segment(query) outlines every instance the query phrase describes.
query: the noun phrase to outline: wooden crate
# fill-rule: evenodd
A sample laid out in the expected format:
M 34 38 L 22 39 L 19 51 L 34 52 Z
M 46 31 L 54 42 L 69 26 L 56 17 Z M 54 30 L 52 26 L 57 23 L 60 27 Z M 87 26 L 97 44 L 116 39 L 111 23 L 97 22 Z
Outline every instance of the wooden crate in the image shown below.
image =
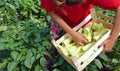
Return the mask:
M 70 57 L 66 57 L 62 52 L 57 46 L 57 44 L 59 44 L 69 36 L 68 34 L 63 35 L 62 37 L 57 40 L 52 40 L 52 42 L 55 47 L 60 55 L 70 64 L 78 71 L 81 71 L 92 61 L 102 52 L 103 48 L 103 46 L 99 48 L 98 49 L 93 55 L 88 58 L 87 59 L 83 64 L 81 63 L 84 57 L 85 59 L 86 55 L 90 54 L 88 53 L 92 51 L 97 47 L 109 37 L 111 30 L 109 31 L 98 41 L 97 42 L 96 44 L 87 51 L 85 51 L 87 52 L 83 54 L 80 58 Z M 114 19 L 109 17 L 102 14 L 100 14 L 94 11 L 94 9 L 91 9 L 91 12 L 80 24 L 73 28 L 74 31 L 75 29 L 75 31 L 79 29 L 89 21 L 92 19 L 92 22 L 101 23 L 103 24 L 105 28 L 107 28 L 111 29 L 112 27 L 113 26 L 105 22 L 98 19 L 97 16 L 100 17 L 101 17 L 114 22 Z

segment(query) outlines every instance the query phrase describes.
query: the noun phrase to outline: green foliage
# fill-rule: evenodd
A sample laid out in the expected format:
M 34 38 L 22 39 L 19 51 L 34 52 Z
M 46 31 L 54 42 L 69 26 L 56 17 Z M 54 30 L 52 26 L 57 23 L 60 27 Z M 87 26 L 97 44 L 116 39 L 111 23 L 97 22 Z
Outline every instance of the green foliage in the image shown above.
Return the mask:
M 40 4 L 39 0 L 2 0 L 2 1 L 0 0 L 1 4 L 0 2 L 0 71 L 2 70 L 11 71 L 40 71 L 44 70 L 44 66 L 46 63 L 44 57 L 44 55 L 48 55 L 50 58 L 50 54 L 47 49 L 48 47 L 51 48 L 52 46 L 52 45 L 49 41 L 50 37 L 49 30 L 47 23 L 48 22 L 47 19 L 48 15 L 44 10 L 40 8 Z
M 97 11 L 98 13 L 104 14 L 105 16 L 109 16 L 109 17 L 115 18 L 115 13 L 117 12 L 115 10 L 106 10 L 98 7 L 95 7 L 95 11 Z M 102 20 L 110 24 L 114 24 L 114 22 L 112 22 L 103 18 L 100 18 Z M 99 18 L 99 17 L 98 18 Z
M 103 14 L 107 16 L 114 17 L 115 17 L 115 12 L 117 11 L 111 10 L 107 10 L 97 7 L 95 7 L 95 11 L 96 11 Z

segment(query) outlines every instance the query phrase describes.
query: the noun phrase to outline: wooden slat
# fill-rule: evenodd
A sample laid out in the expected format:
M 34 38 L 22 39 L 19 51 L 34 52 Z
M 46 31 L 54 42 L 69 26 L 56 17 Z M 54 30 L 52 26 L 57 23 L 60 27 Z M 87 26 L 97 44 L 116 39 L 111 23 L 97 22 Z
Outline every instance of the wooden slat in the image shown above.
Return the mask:
M 110 21 L 114 22 L 114 18 L 109 17 L 104 15 L 105 14 L 101 14 L 97 12 L 96 11 L 96 15 L 99 17 L 104 18 Z
M 74 31 L 75 29 L 75 31 L 79 29 L 83 26 L 86 24 L 84 23 L 86 23 L 92 19 L 91 15 L 89 14 L 83 21 L 73 28 Z
M 60 38 L 57 40 L 56 41 L 57 44 L 59 44 L 69 36 L 70 35 L 66 34 L 64 35 Z
M 101 20 L 97 19 L 96 23 L 97 21 L 97 23 L 101 23 L 105 26 L 104 27 L 111 29 L 112 27 L 112 25 L 105 22 Z
M 81 70 L 79 69 L 83 70 L 86 66 L 87 65 L 91 64 L 89 63 L 91 62 L 102 52 L 103 48 L 103 46 L 99 48 L 91 57 L 87 60 L 86 61 L 83 65 L 78 67 L 78 70 Z M 83 69 L 81 69 L 81 68 L 82 68 Z
M 91 10 L 90 8 L 90 13 L 92 18 L 92 22 L 94 23 L 98 20 L 97 19 L 96 13 L 93 7 Z

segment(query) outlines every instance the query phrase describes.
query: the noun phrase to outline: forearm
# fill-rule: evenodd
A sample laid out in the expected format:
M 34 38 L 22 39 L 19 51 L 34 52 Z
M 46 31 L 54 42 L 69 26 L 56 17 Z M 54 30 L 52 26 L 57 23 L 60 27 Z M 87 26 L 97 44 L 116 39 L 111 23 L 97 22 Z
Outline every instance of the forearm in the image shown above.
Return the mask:
M 115 41 L 116 39 L 117 41 L 118 35 L 120 32 L 120 6 L 117 10 L 115 20 L 111 33 L 110 38 Z
M 49 13 L 53 20 L 63 29 L 65 30 L 63 31 L 65 31 L 70 35 L 72 36 L 73 34 L 74 36 L 72 28 L 68 26 L 66 22 L 60 17 L 56 14 L 52 13 Z

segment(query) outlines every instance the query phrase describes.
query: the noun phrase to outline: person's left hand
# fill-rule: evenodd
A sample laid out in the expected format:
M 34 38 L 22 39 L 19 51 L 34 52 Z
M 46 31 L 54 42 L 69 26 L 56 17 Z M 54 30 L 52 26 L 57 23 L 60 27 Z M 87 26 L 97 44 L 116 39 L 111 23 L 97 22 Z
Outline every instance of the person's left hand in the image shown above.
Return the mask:
M 105 53 L 105 51 L 110 51 L 113 47 L 115 42 L 116 41 L 110 38 L 106 39 L 100 46 L 104 46 L 104 48 L 102 52 Z

